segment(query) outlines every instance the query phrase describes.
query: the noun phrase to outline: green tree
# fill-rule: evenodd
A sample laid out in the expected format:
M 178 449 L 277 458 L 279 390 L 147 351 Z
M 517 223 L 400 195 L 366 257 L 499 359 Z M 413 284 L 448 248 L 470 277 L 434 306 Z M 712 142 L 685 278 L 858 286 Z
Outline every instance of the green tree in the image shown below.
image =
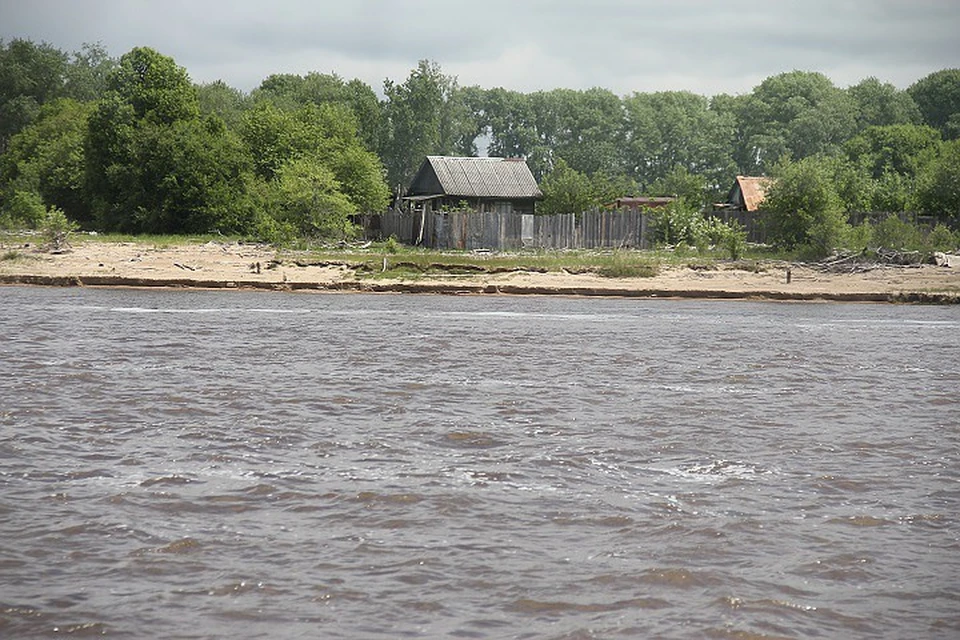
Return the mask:
M 7 201 L 19 190 L 37 193 L 45 206 L 54 206 L 62 210 L 72 219 L 86 223 L 90 222 L 90 208 L 84 188 L 85 155 L 84 148 L 88 119 L 94 107 L 89 103 L 80 103 L 70 99 L 59 99 L 44 105 L 37 120 L 11 138 L 7 153 L 0 157 L 0 202 Z
M 249 107 L 249 99 L 243 92 L 228 85 L 220 79 L 211 83 L 207 83 L 196 86 L 199 110 L 202 115 L 215 115 L 225 122 L 229 128 L 234 129 L 239 127 L 242 115 Z
M 390 200 L 390 192 L 384 180 L 384 169 L 377 156 L 357 144 L 345 148 L 332 155 L 327 163 L 337 180 L 341 190 L 348 198 L 352 206 L 352 213 L 378 213 L 386 210 Z
M 72 54 L 65 69 L 64 88 L 64 95 L 79 101 L 85 102 L 94 101 L 101 97 L 107 88 L 107 80 L 119 62 L 110 56 L 104 46 L 100 43 L 84 43 L 81 50 Z
M 921 116 L 919 109 L 909 93 L 899 90 L 891 83 L 881 83 L 876 77 L 870 77 L 848 88 L 847 92 L 856 105 L 857 113 L 856 118 L 858 131 L 873 126 L 880 126 L 920 124 Z
M 823 74 L 803 71 L 793 71 L 766 78 L 745 100 L 738 104 L 742 130 L 738 157 L 742 163 L 740 167 L 741 172 L 753 175 L 762 175 L 782 157 L 803 158 L 818 154 L 832 155 L 857 129 L 857 106 L 851 96 L 837 87 Z
M 945 139 L 954 139 L 960 137 L 960 68 L 941 70 L 930 74 L 912 85 L 907 90 L 919 108 L 925 123 L 939 130 Z
M 268 102 L 279 109 L 287 111 L 296 111 L 308 105 L 320 107 L 326 105 L 338 105 L 346 107 L 352 112 L 359 136 L 367 150 L 375 152 L 378 148 L 381 125 L 381 105 L 373 89 L 361 81 L 356 79 L 347 82 L 336 74 L 323 74 L 312 72 L 304 76 L 289 74 L 275 74 L 268 77 L 251 94 L 252 100 L 258 104 Z
M 884 174 L 890 172 L 906 176 L 913 177 L 927 164 L 936 158 L 941 142 L 940 134 L 937 130 L 924 125 L 899 124 L 895 125 L 869 127 L 856 136 L 847 141 L 844 147 L 848 157 L 866 169 L 872 177 L 879 179 Z
M 705 204 L 704 198 L 707 193 L 706 180 L 701 176 L 691 173 L 685 166 L 677 165 L 663 177 L 656 180 L 648 187 L 647 193 L 653 197 L 666 196 L 681 198 L 694 207 L 699 208 Z
M 545 214 L 552 214 L 581 213 L 596 205 L 592 184 L 587 176 L 570 168 L 563 159 L 558 159 L 553 170 L 545 176 L 540 185 L 544 198 L 537 208 L 538 213 Z
M 90 117 L 86 140 L 86 186 L 98 225 L 104 229 L 155 233 L 206 232 L 216 229 L 226 232 L 246 232 L 255 220 L 245 202 L 251 166 L 241 143 L 216 116 L 200 117 L 197 94 L 185 71 L 170 58 L 148 48 L 137 48 L 122 57 L 118 66 L 108 79 L 108 90 Z
M 622 151 L 625 114 L 622 102 L 618 96 L 605 89 L 594 88 L 582 91 L 562 89 L 534 94 L 534 124 L 537 131 L 540 144 L 550 148 L 555 155 L 561 157 L 574 169 L 589 175 L 600 174 L 615 175 L 623 172 Z
M 28 228 L 35 229 L 40 225 L 46 214 L 46 208 L 40 195 L 34 191 L 26 191 L 18 190 L 13 192 L 5 198 L 4 206 L 0 211 L 0 228 Z
M 927 166 L 918 178 L 917 203 L 920 209 L 929 214 L 937 216 L 941 221 L 955 226 L 960 224 L 960 139 L 944 142 L 939 158 Z
M 137 165 L 133 187 L 125 200 L 133 214 L 120 217 L 118 227 L 127 231 L 153 233 L 208 233 L 214 231 L 226 233 L 245 233 L 251 229 L 252 213 L 245 208 L 242 197 L 246 192 L 246 182 L 250 175 L 249 163 L 239 139 L 228 131 L 222 121 L 212 116 L 203 119 L 195 118 L 179 120 L 170 124 L 144 123 L 139 130 L 134 149 Z
M 761 210 L 768 232 L 768 236 L 775 245 L 787 249 L 805 247 L 817 256 L 826 255 L 835 248 L 843 245 L 848 228 L 845 218 L 842 200 L 835 187 L 830 166 L 819 157 L 808 157 L 795 162 L 783 159 L 774 168 L 775 179 L 769 184 Z
M 603 205 L 610 203 L 619 198 L 635 196 L 639 193 L 639 188 L 635 180 L 624 174 L 611 174 L 604 172 L 599 172 L 590 176 L 591 192 L 596 204 Z
M 538 143 L 537 134 L 533 126 L 529 95 L 500 88 L 485 91 L 478 106 L 474 109 L 489 132 L 490 138 L 488 154 L 495 157 L 522 157 L 529 156 Z M 543 176 L 534 171 L 534 175 L 539 178 Z
M 297 157 L 289 160 L 281 166 L 271 188 L 271 202 L 274 216 L 281 222 L 293 226 L 300 235 L 311 237 L 344 237 L 350 235 L 352 228 L 349 217 L 357 208 L 343 192 L 333 172 L 314 157 Z
M 256 173 L 267 182 L 277 179 L 280 169 L 295 159 L 308 158 L 334 174 L 337 186 L 353 205 L 351 213 L 383 211 L 389 202 L 389 192 L 384 181 L 382 165 L 376 155 L 367 150 L 359 139 L 352 112 L 344 105 L 328 104 L 317 106 L 310 104 L 294 111 L 284 111 L 268 103 L 261 102 L 243 117 L 240 131 L 254 164 Z
M 0 40 L 0 153 L 5 152 L 9 138 L 31 123 L 38 115 L 43 104 L 63 95 L 64 77 L 67 66 L 67 54 L 47 44 L 37 44 L 25 39 L 14 39 L 7 43 Z
M 637 94 L 625 99 L 626 121 L 625 143 L 627 171 L 637 179 L 645 190 L 681 167 L 689 173 L 701 176 L 711 191 L 718 191 L 726 185 L 735 170 L 732 154 L 732 143 L 734 134 L 733 117 L 729 114 L 710 108 L 710 102 L 704 97 L 688 92 L 660 92 L 651 94 Z
M 471 149 L 481 127 L 472 115 L 472 110 L 467 109 L 455 77 L 444 75 L 439 65 L 422 59 L 403 84 L 398 84 L 388 79 L 384 81 L 383 127 L 380 140 L 380 155 L 386 168 L 390 185 L 407 185 L 427 155 L 450 155 L 461 154 Z
M 167 124 L 180 120 L 199 117 L 199 105 L 196 91 L 185 69 L 177 65 L 173 59 L 146 47 L 138 47 L 121 57 L 119 65 L 107 79 L 107 89 L 123 103 L 131 107 L 136 118 Z

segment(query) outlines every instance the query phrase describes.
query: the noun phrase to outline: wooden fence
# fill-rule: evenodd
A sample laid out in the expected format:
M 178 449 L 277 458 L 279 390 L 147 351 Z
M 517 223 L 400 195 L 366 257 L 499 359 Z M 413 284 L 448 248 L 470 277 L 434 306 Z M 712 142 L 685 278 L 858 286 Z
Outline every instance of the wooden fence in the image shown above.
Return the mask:
M 653 225 L 649 211 L 631 209 L 618 211 L 606 210 L 593 210 L 578 214 L 536 215 L 518 214 L 506 207 L 490 211 L 416 212 L 390 211 L 367 220 L 366 233 L 369 239 L 395 237 L 402 243 L 440 249 L 466 249 L 515 250 L 524 248 L 539 249 L 650 248 L 653 243 Z M 766 232 L 757 212 L 716 211 L 705 213 L 726 222 L 737 221 L 746 229 L 748 242 L 760 243 L 767 242 Z M 875 224 L 887 217 L 897 216 L 905 221 L 932 228 L 935 222 L 934 218 L 909 213 L 851 212 L 848 217 L 850 223 L 855 225 L 867 219 Z
M 393 236 L 405 244 L 421 245 L 438 249 L 468 249 L 514 250 L 524 248 L 553 249 L 626 248 L 648 248 L 648 215 L 639 210 L 614 211 L 596 210 L 575 214 L 539 215 L 519 214 L 506 210 L 483 212 L 412 212 L 390 211 L 380 216 L 378 229 L 374 227 L 372 235 L 384 238 Z

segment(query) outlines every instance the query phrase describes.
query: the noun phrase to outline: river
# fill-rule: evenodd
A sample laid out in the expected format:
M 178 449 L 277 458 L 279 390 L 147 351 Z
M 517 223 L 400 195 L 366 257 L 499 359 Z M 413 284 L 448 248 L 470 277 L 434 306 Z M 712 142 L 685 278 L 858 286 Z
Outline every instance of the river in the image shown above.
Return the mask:
M 162 638 L 957 638 L 960 631 L 960 320 L 957 307 L 806 303 L 80 289 L 3 287 L 0 301 L 0 636 L 12 638 L 77 637 Z

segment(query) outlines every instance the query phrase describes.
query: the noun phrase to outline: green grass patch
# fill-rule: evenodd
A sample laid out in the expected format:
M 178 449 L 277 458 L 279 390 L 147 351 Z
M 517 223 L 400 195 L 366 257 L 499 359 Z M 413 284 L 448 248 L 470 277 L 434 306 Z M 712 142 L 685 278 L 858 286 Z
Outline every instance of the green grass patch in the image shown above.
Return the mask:
M 595 268 L 595 272 L 602 277 L 613 278 L 633 278 L 654 277 L 660 272 L 658 263 L 651 261 L 649 257 L 637 252 L 617 251 L 603 257 L 601 264 Z
M 297 252 L 287 249 L 278 250 L 278 260 L 292 260 L 302 264 L 319 264 L 336 263 L 345 264 L 357 270 L 358 276 L 364 278 L 435 278 L 489 275 L 522 271 L 545 273 L 594 273 L 608 277 L 649 277 L 659 273 L 660 259 L 649 252 L 633 251 L 543 251 L 493 252 L 439 251 L 408 247 L 386 246 L 381 242 L 360 248 L 348 247 L 340 249 L 321 248 L 304 252 Z
M 78 232 L 71 235 L 71 243 L 80 244 L 92 242 L 118 244 L 131 243 L 158 248 L 166 248 L 176 246 L 202 245 L 210 242 L 221 243 L 232 243 L 244 241 L 240 236 L 225 236 L 217 234 L 187 235 L 163 235 L 159 234 L 141 235 L 136 235 L 116 233 L 94 234 Z

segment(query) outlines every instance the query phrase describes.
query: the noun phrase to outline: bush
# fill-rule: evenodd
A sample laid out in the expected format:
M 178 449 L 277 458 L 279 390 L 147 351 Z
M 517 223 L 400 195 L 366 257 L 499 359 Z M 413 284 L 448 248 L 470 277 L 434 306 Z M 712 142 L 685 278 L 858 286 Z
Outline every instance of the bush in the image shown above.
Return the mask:
M 4 208 L 0 221 L 3 227 L 12 228 L 24 227 L 33 229 L 38 228 L 47 214 L 47 210 L 40 195 L 32 191 L 16 191 Z
M 843 203 L 834 184 L 829 161 L 821 158 L 809 157 L 797 162 L 783 161 L 775 168 L 776 180 L 770 183 L 762 207 L 764 222 L 769 238 L 776 247 L 787 249 L 800 248 L 803 253 L 811 257 L 822 257 L 843 245 L 849 230 L 843 209 Z
M 685 244 L 691 246 L 697 246 L 703 239 L 705 231 L 705 220 L 698 209 L 689 205 L 682 199 L 678 199 L 663 207 L 649 210 L 653 225 L 654 239 L 658 244 L 677 245 Z
M 395 236 L 391 235 L 384 243 L 384 251 L 389 254 L 395 254 L 399 252 L 401 248 L 400 244 L 397 240 Z
M 740 223 L 734 220 L 726 223 L 717 218 L 704 218 L 700 231 L 700 238 L 697 246 L 701 248 L 701 253 L 705 253 L 707 244 L 721 250 L 732 260 L 737 260 L 741 258 L 746 248 L 746 231 Z
M 847 238 L 846 244 L 848 248 L 856 250 L 863 250 L 873 245 L 874 232 L 873 227 L 867 220 L 850 229 Z
M 68 238 L 71 233 L 77 230 L 78 226 L 76 223 L 68 219 L 65 213 L 60 209 L 53 205 L 46 213 L 41 226 L 41 231 L 48 247 L 52 251 L 57 252 L 62 251 L 69 246 Z
M 873 227 L 873 242 L 876 247 L 898 250 L 918 250 L 923 248 L 924 242 L 923 235 L 916 225 L 901 220 L 898 216 L 893 215 L 884 219 Z
M 928 235 L 926 239 L 926 243 L 932 251 L 954 252 L 960 249 L 960 232 L 953 232 L 946 226 L 938 223 Z

